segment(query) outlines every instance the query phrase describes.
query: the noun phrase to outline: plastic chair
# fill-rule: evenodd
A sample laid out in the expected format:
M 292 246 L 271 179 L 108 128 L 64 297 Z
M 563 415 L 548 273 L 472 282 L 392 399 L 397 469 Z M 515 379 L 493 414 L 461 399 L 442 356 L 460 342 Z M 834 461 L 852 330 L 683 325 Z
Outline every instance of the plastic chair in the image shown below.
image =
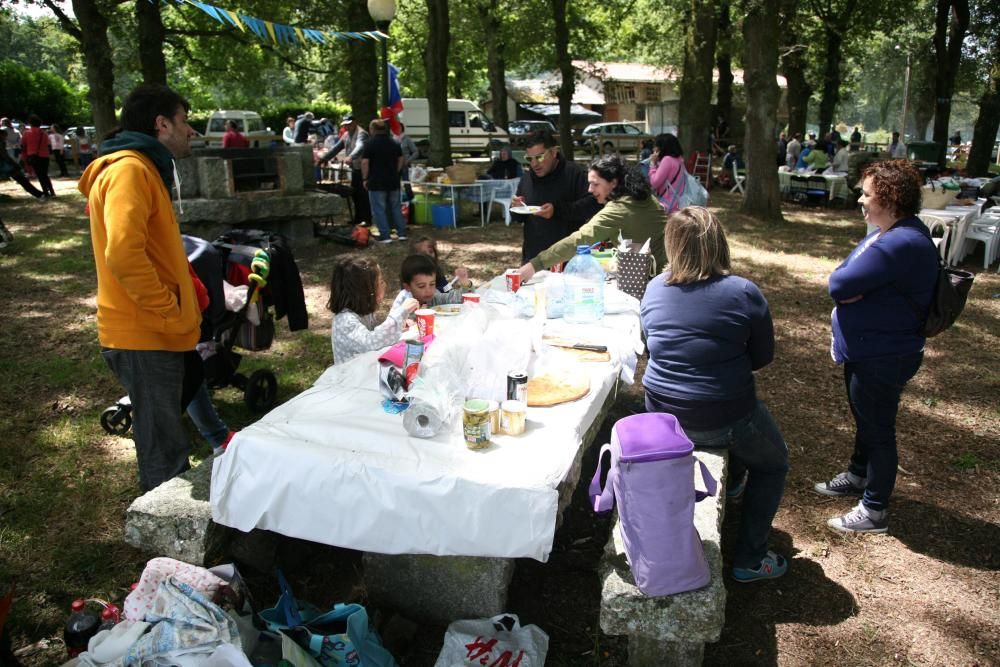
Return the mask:
M 504 215 L 505 223 L 508 227 L 511 222 L 510 208 L 512 199 L 515 195 L 520 178 L 490 181 L 493 186 L 489 200 L 486 223 L 489 224 L 491 216 L 493 202 L 499 203 L 504 208 Z
M 969 242 L 974 243 L 980 241 L 984 243 L 984 270 L 988 268 L 1000 255 L 1000 217 L 988 216 L 984 215 L 980 220 L 970 226 L 965 235 L 966 247 L 971 249 Z M 997 270 L 1000 272 L 1000 265 Z
M 730 190 L 730 193 L 734 193 L 738 190 L 741 194 L 745 194 L 744 187 L 744 183 L 746 179 L 746 174 L 740 174 L 737 167 L 737 162 L 734 160 L 731 165 L 733 174 L 733 186 Z

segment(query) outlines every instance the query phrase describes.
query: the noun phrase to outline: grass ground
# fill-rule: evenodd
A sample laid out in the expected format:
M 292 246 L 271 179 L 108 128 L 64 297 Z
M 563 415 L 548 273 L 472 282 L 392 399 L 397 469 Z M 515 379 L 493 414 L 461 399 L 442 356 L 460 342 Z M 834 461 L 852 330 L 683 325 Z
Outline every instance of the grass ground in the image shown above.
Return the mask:
M 848 510 L 850 502 L 813 496 L 810 485 L 844 468 L 853 429 L 839 372 L 828 356 L 830 302 L 824 289 L 827 276 L 864 233 L 859 212 L 787 208 L 785 223 L 764 224 L 739 215 L 737 198 L 713 191 L 713 205 L 725 223 L 733 249 L 735 272 L 754 280 L 768 297 L 775 320 L 778 350 L 775 362 L 758 375 L 759 392 L 780 424 L 791 451 L 791 470 L 772 541 L 790 558 L 791 570 L 783 580 L 743 587 L 729 581 L 726 625 L 721 640 L 707 649 L 706 665 L 1000 665 L 1000 276 L 981 271 L 964 316 L 954 328 L 928 343 L 924 366 L 904 396 L 899 415 L 900 472 L 889 535 L 844 539 L 826 531 L 825 519 Z M 17 239 L 0 253 L 0 292 L 5 299 L 4 345 L 0 355 L 0 401 L 5 440 L 0 448 L 0 587 L 15 581 L 18 591 L 9 622 L 14 645 L 27 665 L 58 665 L 63 654 L 59 637 L 70 600 L 83 595 L 121 599 L 149 556 L 123 544 L 123 513 L 137 492 L 132 441 L 103 434 L 98 414 L 122 393 L 100 358 L 94 322 L 94 276 L 87 223 L 74 181 L 56 181 L 60 197 L 46 204 L 29 199 L 11 183 L 0 184 L 0 215 Z M 607 520 L 593 516 L 579 496 L 556 542 L 550 563 L 520 562 L 511 591 L 510 609 L 551 634 L 550 665 L 619 665 L 625 662 L 625 643 L 598 631 L 599 583 L 594 569 L 607 534 Z M 307 388 L 330 361 L 329 316 L 323 309 L 332 260 L 343 251 L 375 253 L 390 282 L 405 252 L 400 244 L 363 251 L 322 243 L 297 250 L 312 321 L 306 332 L 280 330 L 272 350 L 246 355 L 243 368 L 271 367 L 280 380 L 280 401 Z M 494 224 L 488 228 L 468 227 L 436 233 L 445 265 L 468 265 L 477 279 L 496 274 L 519 257 L 520 228 Z M 357 563 L 349 554 L 337 565 L 316 566 L 314 545 L 284 544 L 283 557 L 304 567 L 299 579 L 317 585 L 302 597 L 328 603 L 329 581 Z M 444 628 L 424 627 L 417 645 L 400 659 L 406 665 L 432 664 Z M 215 401 L 228 424 L 240 428 L 254 421 L 235 389 L 218 391 Z M 981 249 L 965 268 L 981 270 Z M 196 459 L 207 456 L 210 448 L 198 440 Z M 729 535 L 736 511 L 726 518 Z

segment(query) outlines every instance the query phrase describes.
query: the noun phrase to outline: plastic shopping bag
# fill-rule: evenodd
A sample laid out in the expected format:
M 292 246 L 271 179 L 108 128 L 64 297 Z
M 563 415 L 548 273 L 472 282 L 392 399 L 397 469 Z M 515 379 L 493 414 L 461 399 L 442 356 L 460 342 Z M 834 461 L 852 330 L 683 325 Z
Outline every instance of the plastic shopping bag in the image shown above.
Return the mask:
M 445 667 L 493 665 L 508 667 L 540 667 L 544 665 L 549 643 L 548 635 L 536 625 L 521 626 L 518 617 L 513 614 L 502 614 L 489 619 L 462 620 L 451 623 L 446 631 L 443 647 L 434 667 Z

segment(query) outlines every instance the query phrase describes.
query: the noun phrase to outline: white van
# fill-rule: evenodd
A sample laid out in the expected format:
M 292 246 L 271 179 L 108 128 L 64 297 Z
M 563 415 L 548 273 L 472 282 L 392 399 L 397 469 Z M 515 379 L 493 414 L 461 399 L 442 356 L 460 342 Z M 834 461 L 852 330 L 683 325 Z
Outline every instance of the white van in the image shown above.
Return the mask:
M 474 103 L 468 100 L 456 99 L 448 99 L 448 114 L 451 149 L 453 153 L 468 153 L 474 156 L 489 152 L 494 145 L 508 142 L 509 138 L 507 132 L 495 126 L 491 119 Z M 424 98 L 403 98 L 403 109 L 400 118 L 406 127 L 406 133 L 416 142 L 429 139 L 429 117 L 428 100 Z
M 269 146 L 274 137 L 270 129 L 264 127 L 261 116 L 257 112 L 241 110 L 219 110 L 212 113 L 208 121 L 204 136 L 207 146 L 214 148 L 222 147 L 222 138 L 226 130 L 225 126 L 226 122 L 231 120 L 235 123 L 238 130 L 247 137 L 253 147 L 264 147 Z

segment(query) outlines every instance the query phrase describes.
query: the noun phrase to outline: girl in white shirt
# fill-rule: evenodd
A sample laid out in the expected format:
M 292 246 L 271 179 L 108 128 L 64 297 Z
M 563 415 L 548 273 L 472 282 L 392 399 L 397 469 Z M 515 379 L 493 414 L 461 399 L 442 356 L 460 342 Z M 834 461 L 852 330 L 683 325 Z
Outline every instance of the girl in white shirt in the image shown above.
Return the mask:
M 338 260 L 333 268 L 330 287 L 331 294 L 327 306 L 334 314 L 331 336 L 334 363 L 342 363 L 361 353 L 385 348 L 397 342 L 404 328 L 407 316 L 420 306 L 415 298 L 409 298 L 393 307 L 384 321 L 376 326 L 374 314 L 385 295 L 386 286 L 380 267 L 369 257 L 357 255 L 345 255 Z

